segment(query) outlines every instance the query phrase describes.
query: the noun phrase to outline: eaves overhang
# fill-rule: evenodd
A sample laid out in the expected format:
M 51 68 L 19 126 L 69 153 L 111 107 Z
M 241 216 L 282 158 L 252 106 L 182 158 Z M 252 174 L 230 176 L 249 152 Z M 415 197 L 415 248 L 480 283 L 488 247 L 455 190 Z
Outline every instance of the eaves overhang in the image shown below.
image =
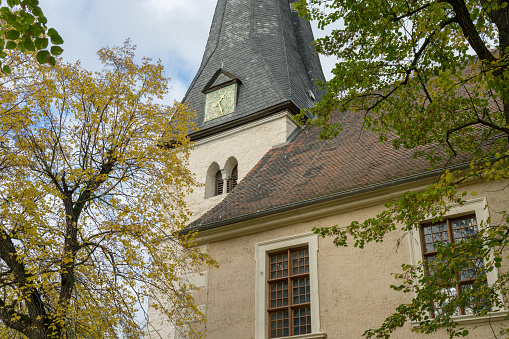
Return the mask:
M 182 236 L 192 232 L 197 232 L 197 238 L 217 239 L 224 237 L 220 233 L 228 232 L 230 238 L 247 232 L 241 229 L 249 223 L 253 233 L 257 230 L 284 226 L 281 222 L 270 222 L 264 227 L 261 219 L 265 222 L 270 219 L 275 221 L 277 214 L 293 222 L 302 221 L 305 215 L 308 220 L 344 211 L 346 205 L 351 209 L 353 205 L 358 208 L 381 203 L 394 199 L 408 190 L 421 190 L 434 181 L 437 177 L 443 173 L 443 169 L 437 169 L 378 183 L 306 200 L 280 206 L 211 223 L 204 223 L 192 228 L 187 228 L 179 232 Z M 469 162 L 447 167 L 448 171 L 469 168 Z M 350 200 L 354 197 L 358 198 L 356 203 L 349 203 L 344 206 L 330 206 L 339 204 L 338 202 L 348 199 Z M 256 220 L 260 219 L 260 227 L 252 225 Z M 318 211 L 321 207 L 324 211 Z M 291 216 L 287 214 L 295 214 L 295 216 Z

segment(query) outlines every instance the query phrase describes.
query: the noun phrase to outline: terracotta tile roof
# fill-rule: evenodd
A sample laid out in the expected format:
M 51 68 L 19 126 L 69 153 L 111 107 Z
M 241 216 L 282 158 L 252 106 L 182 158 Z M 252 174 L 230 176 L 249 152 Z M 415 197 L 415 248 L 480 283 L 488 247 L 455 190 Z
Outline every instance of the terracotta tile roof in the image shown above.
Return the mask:
M 297 133 L 289 144 L 272 148 L 246 176 L 230 194 L 216 206 L 188 226 L 188 228 L 202 227 L 219 222 L 223 223 L 244 216 L 265 211 L 274 211 L 287 205 L 364 187 L 423 173 L 430 170 L 428 162 L 423 158 L 413 159 L 414 150 L 400 149 L 394 150 L 390 142 L 380 143 L 376 134 L 362 129 L 362 117 L 349 113 L 338 117 L 342 122 L 343 130 L 336 138 L 329 140 L 319 140 L 320 128 L 307 128 Z M 464 163 L 468 157 L 464 155 L 453 160 L 455 164 Z

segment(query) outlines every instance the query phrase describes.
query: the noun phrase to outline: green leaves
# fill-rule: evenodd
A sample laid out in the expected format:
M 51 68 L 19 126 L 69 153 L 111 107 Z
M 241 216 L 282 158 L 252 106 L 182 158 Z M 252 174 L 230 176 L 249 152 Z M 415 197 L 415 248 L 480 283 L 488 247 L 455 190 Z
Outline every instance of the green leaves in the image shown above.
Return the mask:
M 44 15 L 36 0 L 8 0 L 6 6 L 0 7 L 0 38 L 6 40 L 5 49 L 18 49 L 23 52 L 45 51 L 52 55 L 49 58 L 46 53 L 38 54 L 37 61 L 54 65 L 56 61 L 54 57 L 61 54 L 63 50 L 59 45 L 63 44 L 63 39 L 55 29 L 46 27 L 47 20 Z M 52 46 L 48 49 L 49 41 L 51 41 Z M 4 58 L 1 53 L 0 55 L 0 60 Z
M 6 38 L 12 40 L 18 39 L 20 35 L 20 33 L 14 29 L 12 29 L 8 31 L 7 32 L 5 35 Z
M 51 28 L 48 31 L 47 35 L 50 37 L 52 43 L 56 45 L 64 43 L 63 42 L 63 40 L 55 29 Z
M 35 42 L 35 45 L 38 50 L 45 49 L 48 45 L 48 39 L 46 38 L 36 38 L 34 44 Z
M 424 158 L 434 170 L 463 163 L 464 170 L 446 171 L 437 183 L 429 186 L 422 192 L 406 192 L 398 200 L 385 204 L 386 210 L 361 222 L 355 220 L 347 224 L 313 229 L 318 235 L 332 237 L 335 245 L 365 247 L 367 243 L 383 241 L 392 231 L 411 232 L 424 220 L 440 221 L 452 205 L 461 206 L 478 194 L 472 189 L 458 194 L 459 185 L 488 182 L 505 186 L 509 178 L 509 41 L 499 37 L 508 35 L 509 10 L 508 1 L 481 1 L 467 0 L 459 2 L 386 0 L 361 1 L 321 0 L 300 0 L 293 5 L 303 17 L 317 21 L 320 28 L 332 25 L 332 33 L 316 41 L 316 49 L 319 53 L 336 57 L 338 61 L 332 79 L 320 85 L 326 92 L 321 101 L 309 110 L 317 118 L 305 120 L 305 110 L 294 118 L 298 122 L 321 127 L 320 138 L 341 137 L 342 126 L 334 120 L 335 112 L 350 112 L 363 118 L 365 128 L 377 133 L 381 142 L 390 142 L 395 149 L 402 148 L 413 150 L 415 158 Z M 432 333 L 444 327 L 450 336 L 467 336 L 469 331 L 457 327 L 451 314 L 455 307 L 464 308 L 469 297 L 485 307 L 473 307 L 474 314 L 487 315 L 486 304 L 501 305 L 495 294 L 509 294 L 509 275 L 504 267 L 507 254 L 500 252 L 509 245 L 509 217 L 506 212 L 497 212 L 497 219 L 482 220 L 486 229 L 478 240 L 439 249 L 437 256 L 441 262 L 435 265 L 438 273 L 432 277 L 417 269 L 405 267 L 403 273 L 396 276 L 403 281 L 392 288 L 402 292 L 414 291 L 418 295 L 410 303 L 401 305 L 377 328 L 364 332 L 367 337 L 386 338 L 408 320 L 419 321 L 420 333 Z M 500 267 L 498 282 L 492 286 L 476 285 L 474 290 L 454 297 L 444 289 L 472 254 L 482 254 L 486 261 L 485 272 L 493 272 Z M 442 317 L 433 319 L 428 316 L 433 312 L 430 300 L 439 301 L 447 311 Z M 501 189 L 500 197 L 507 193 Z
M 49 59 L 50 55 L 48 51 L 39 51 L 38 53 L 37 51 L 36 57 L 37 61 L 41 64 L 43 64 L 49 61 Z
M 186 163 L 191 145 L 187 135 L 193 115 L 184 104 L 177 103 L 172 108 L 153 102 L 168 90 L 161 63 L 153 63 L 146 59 L 137 64 L 132 44 L 127 43 L 121 47 L 105 48 L 98 52 L 105 67 L 100 73 L 94 73 L 84 69 L 78 64 L 59 63 L 53 67 L 47 67 L 41 63 L 51 62 L 54 57 L 48 49 L 26 55 L 18 51 L 7 54 L 16 68 L 12 67 L 12 75 L 2 74 L 6 90 L 2 98 L 0 119 L 1 141 L 18 147 L 0 147 L 1 158 L 10 160 L 9 166 L 0 168 L 1 204 L 0 240 L 9 242 L 16 255 L 1 255 L 0 275 L 4 278 L 0 291 L 0 304 L 16 305 L 16 314 L 0 315 L 0 338 L 21 336 L 5 335 L 8 324 L 17 329 L 28 323 L 40 333 L 47 333 L 53 338 L 143 338 L 143 329 L 135 320 L 136 309 L 147 306 L 139 300 L 155 300 L 156 296 L 164 299 L 164 307 L 158 309 L 163 317 L 177 326 L 203 321 L 204 317 L 195 303 L 191 292 L 195 287 L 179 278 L 180 273 L 215 264 L 207 254 L 192 248 L 192 234 L 168 239 L 164 235 L 176 234 L 185 227 L 188 217 L 183 196 L 196 182 Z M 178 142 L 178 151 L 170 152 L 161 147 L 161 135 Z M 15 265 L 27 279 L 16 280 L 9 265 Z M 54 154 L 53 160 L 34 163 L 35 156 Z M 186 326 L 184 337 L 196 338 L 196 330 Z M 69 195 L 62 194 L 62 187 L 74 187 Z M 160 187 L 173 187 L 171 197 Z M 31 306 L 45 312 L 26 312 Z M 104 109 L 114 101 L 115 109 Z M 23 39 L 19 46 L 28 47 Z M 46 174 L 40 175 L 42 167 Z
M 11 50 L 11 49 L 15 49 L 17 46 L 17 44 L 13 41 L 8 41 L 5 46 L 5 48 Z
M 27 39 L 22 42 L 25 49 L 29 51 L 35 51 L 36 49 L 35 45 L 31 39 Z
M 7 0 L 7 2 L 10 7 L 15 7 L 13 6 L 18 5 L 20 4 L 20 0 Z
M 51 49 L 51 54 L 56 55 L 60 55 L 63 51 L 63 49 L 61 47 L 57 46 L 52 46 Z

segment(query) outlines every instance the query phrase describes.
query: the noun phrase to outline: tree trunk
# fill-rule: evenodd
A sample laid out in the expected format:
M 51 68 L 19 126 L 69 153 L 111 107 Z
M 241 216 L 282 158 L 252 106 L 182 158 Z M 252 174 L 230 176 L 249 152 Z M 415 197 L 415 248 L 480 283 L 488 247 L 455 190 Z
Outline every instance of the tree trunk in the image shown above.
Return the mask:
M 496 25 L 499 32 L 499 44 L 498 48 L 499 52 L 499 59 L 502 60 L 507 57 L 507 55 L 509 44 L 509 6 L 496 10 L 492 10 L 486 13 L 491 21 Z M 503 107 L 503 111 L 506 127 L 509 127 L 509 78 L 504 73 L 508 66 L 504 65 L 502 70 L 496 72 L 503 87 L 502 97 Z M 489 4 L 488 0 L 481 0 L 482 5 Z M 498 4 L 501 5 L 507 0 L 498 0 Z

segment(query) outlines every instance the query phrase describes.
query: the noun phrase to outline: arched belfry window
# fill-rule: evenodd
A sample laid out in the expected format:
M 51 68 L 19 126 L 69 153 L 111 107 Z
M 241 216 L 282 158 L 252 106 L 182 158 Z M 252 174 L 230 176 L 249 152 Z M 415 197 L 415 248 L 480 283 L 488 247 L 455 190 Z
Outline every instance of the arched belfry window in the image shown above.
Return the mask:
M 215 196 L 223 194 L 223 183 L 222 174 L 220 170 L 216 173 L 215 180 L 215 192 L 214 194 Z
M 233 156 L 230 156 L 227 160 L 224 166 L 225 171 L 227 175 L 226 186 L 226 193 L 230 193 L 236 186 L 238 181 L 238 163 L 237 159 Z
M 227 193 L 229 193 L 237 186 L 238 176 L 238 165 L 236 165 L 232 171 L 231 176 L 228 180 L 227 183 Z
M 230 156 L 222 169 L 217 162 L 213 162 L 209 167 L 207 171 L 206 177 L 205 192 L 205 198 L 209 198 L 220 195 L 224 194 L 229 193 L 237 186 L 239 176 L 238 171 L 238 163 L 235 157 Z
M 223 193 L 223 190 L 218 191 L 218 179 L 221 179 L 222 184 L 222 173 L 220 167 L 217 162 L 213 162 L 209 167 L 207 171 L 206 177 L 205 194 L 205 198 L 209 198 Z

